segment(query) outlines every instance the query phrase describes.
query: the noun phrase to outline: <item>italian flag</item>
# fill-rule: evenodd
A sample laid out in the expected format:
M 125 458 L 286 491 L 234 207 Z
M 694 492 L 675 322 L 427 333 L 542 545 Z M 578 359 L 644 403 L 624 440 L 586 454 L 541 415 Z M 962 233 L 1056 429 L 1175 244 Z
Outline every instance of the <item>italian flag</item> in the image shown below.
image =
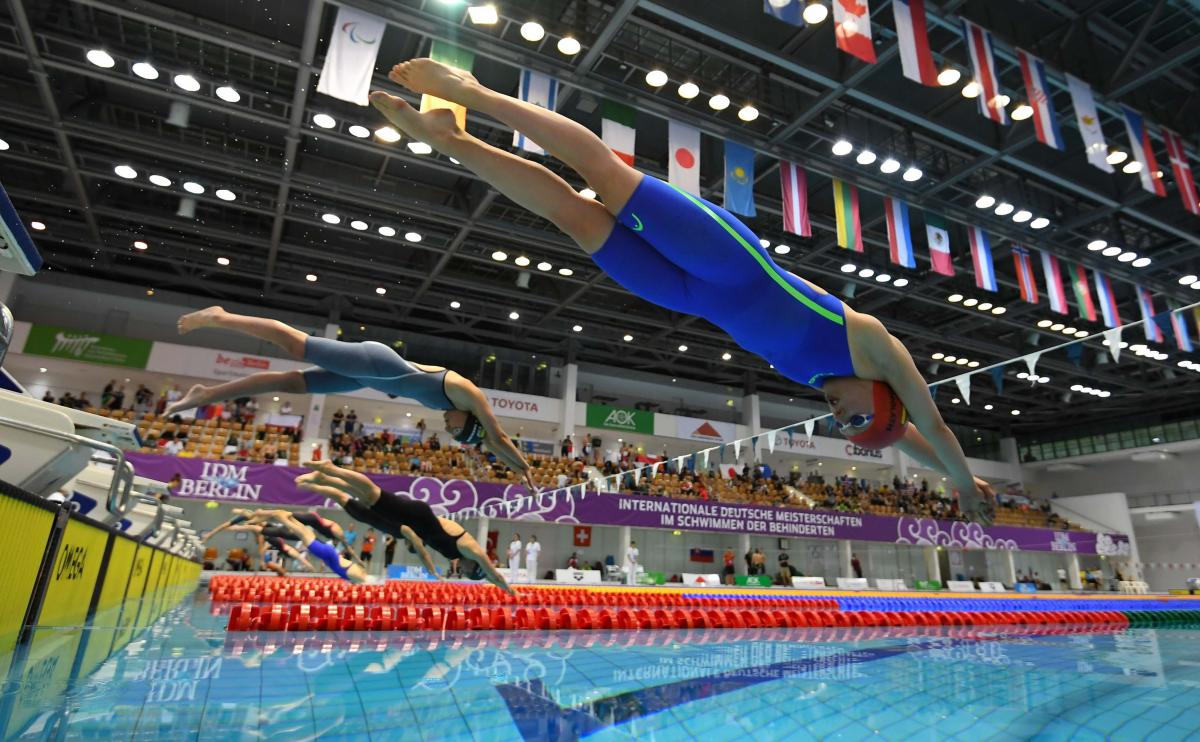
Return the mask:
M 856 187 L 837 179 L 833 179 L 833 186 L 836 221 L 837 244 L 843 248 L 852 249 L 858 252 L 864 252 L 864 244 L 862 239 L 858 195 Z
M 635 110 L 628 106 L 608 100 L 604 100 L 601 107 L 602 123 L 602 140 L 623 161 L 630 166 L 634 166 L 635 156 L 635 140 L 636 136 L 635 121 Z

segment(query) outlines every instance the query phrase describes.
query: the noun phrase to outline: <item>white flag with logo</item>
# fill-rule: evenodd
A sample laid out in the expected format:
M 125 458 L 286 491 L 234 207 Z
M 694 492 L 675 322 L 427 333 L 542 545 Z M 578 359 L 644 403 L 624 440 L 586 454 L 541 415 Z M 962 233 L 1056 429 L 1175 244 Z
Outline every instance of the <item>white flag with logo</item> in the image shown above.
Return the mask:
M 364 106 L 369 104 L 368 96 L 378 53 L 386 25 L 385 20 L 373 15 L 342 6 L 338 11 L 316 91 L 336 98 Z
M 1087 83 L 1069 74 L 1065 74 L 1075 111 L 1077 122 L 1083 141 L 1089 163 L 1107 173 L 1113 173 L 1113 166 L 1107 162 L 1107 147 L 1102 130 L 1098 112 L 1095 105 L 1092 89 Z
M 700 196 L 700 133 L 698 129 L 675 121 L 669 121 L 669 162 L 668 179 L 669 183 L 695 195 Z
M 551 111 L 556 110 L 559 85 L 557 80 L 547 75 L 527 69 L 522 69 L 520 79 L 519 96 L 520 100 L 528 102 Z M 546 154 L 542 147 L 519 131 L 514 131 L 513 146 L 528 152 L 542 155 Z

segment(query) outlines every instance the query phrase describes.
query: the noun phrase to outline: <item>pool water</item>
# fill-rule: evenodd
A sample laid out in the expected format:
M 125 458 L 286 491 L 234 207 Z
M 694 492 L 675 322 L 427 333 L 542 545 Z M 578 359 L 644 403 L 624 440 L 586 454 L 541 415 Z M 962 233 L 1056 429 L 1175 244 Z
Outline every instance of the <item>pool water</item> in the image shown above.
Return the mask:
M 132 627 L 40 628 L 27 658 L 6 658 L 0 668 L 12 667 L 0 700 L 5 739 L 304 740 L 574 740 L 913 740 L 1200 740 L 1200 630 L 1140 629 L 1074 634 L 1031 634 L 959 628 L 761 629 L 620 632 L 326 633 L 228 633 L 203 590 L 190 595 L 93 670 L 55 687 L 64 665 L 80 669 L 80 657 Z

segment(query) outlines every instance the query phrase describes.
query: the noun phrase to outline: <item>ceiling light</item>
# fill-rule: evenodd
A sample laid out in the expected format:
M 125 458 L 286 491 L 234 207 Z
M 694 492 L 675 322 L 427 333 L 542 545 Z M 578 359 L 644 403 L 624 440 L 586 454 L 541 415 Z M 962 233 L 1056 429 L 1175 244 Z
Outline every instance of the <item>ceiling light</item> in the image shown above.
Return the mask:
M 379 234 L 385 237 L 395 237 L 396 231 L 393 227 L 389 226 L 380 226 L 377 230 Z
M 569 56 L 577 54 L 581 50 L 581 46 L 580 42 L 570 36 L 565 36 L 558 41 L 557 46 L 558 51 L 563 54 Z
M 367 229 L 369 225 L 365 222 L 361 220 L 353 220 L 350 224 L 351 228 L 358 231 L 363 231 Z
M 132 167 L 128 165 L 117 165 L 114 169 L 115 174 L 125 179 L 133 179 L 138 177 L 138 172 Z
M 552 266 L 549 262 L 543 261 L 537 264 L 537 269 L 544 272 L 552 270 Z
M 426 143 L 414 140 L 409 142 L 407 145 L 408 149 L 415 154 L 422 155 L 426 155 L 433 152 L 433 148 Z
M 236 195 L 231 190 L 225 189 L 219 189 L 215 191 L 216 197 L 224 201 L 230 202 L 236 200 Z
M 968 298 L 963 301 L 963 305 L 967 307 L 972 307 L 978 304 L 978 299 L 971 297 L 973 298 Z
M 514 263 L 519 266 L 524 267 L 529 265 L 531 261 L 528 257 L 524 255 L 520 255 L 514 259 Z
M 479 25 L 491 25 L 497 23 L 499 19 L 497 8 L 491 4 L 479 6 L 468 6 L 468 16 L 472 23 Z
M 1114 147 L 1110 147 L 1106 159 L 1109 164 L 1118 165 L 1125 161 L 1128 157 L 1128 153 Z
M 937 78 L 938 83 L 943 86 L 949 86 L 958 82 L 961 77 L 961 73 L 958 69 L 951 66 L 947 66 L 938 73 Z
M 983 302 L 977 306 L 977 309 L 981 311 L 987 311 L 993 308 L 993 304 L 990 302 Z
M 759 117 L 759 112 L 757 108 L 752 105 L 748 104 L 740 108 L 737 115 L 739 119 L 745 122 L 751 122 L 755 120 Z
M 576 324 L 572 327 L 572 331 L 575 332 L 582 332 L 583 328 L 581 325 Z
M 311 282 L 316 282 L 318 279 L 318 275 L 310 273 L 305 276 L 306 281 Z
M 726 95 L 718 93 L 709 98 L 708 104 L 714 111 L 721 111 L 726 109 L 730 104 L 730 100 Z
M 981 88 L 979 84 L 972 80 L 965 85 L 961 90 L 961 94 L 966 98 L 971 99 L 978 97 L 981 92 Z
M 985 403 L 984 408 L 986 411 L 990 411 L 994 409 L 994 406 L 991 404 L 986 404 Z
M 848 154 L 853 151 L 853 145 L 847 140 L 843 139 L 839 139 L 832 145 L 831 152 L 836 156 L 843 156 Z
M 858 273 L 859 276 L 863 278 L 871 278 L 874 274 L 874 270 L 868 267 L 863 267 Z
M 783 244 L 779 244 L 774 247 L 774 252 L 777 254 L 784 255 L 790 253 L 791 248 L 787 245 Z
M 1062 330 L 1065 325 L 1062 323 L 1052 323 L 1049 329 L 1056 332 Z
M 397 130 L 390 126 L 384 126 L 374 131 L 376 137 L 382 141 L 388 143 L 393 143 L 400 140 L 401 136 Z
M 240 101 L 241 95 L 236 89 L 231 86 L 226 85 L 216 88 L 215 93 L 220 99 L 230 103 L 236 103 Z
M 857 271 L 857 266 L 851 263 L 846 263 L 841 266 L 840 270 L 844 273 L 851 273 Z M 1196 277 L 1190 277 L 1194 280 Z
M 526 41 L 535 42 L 540 41 L 545 35 L 545 31 L 542 25 L 535 21 L 529 21 L 520 26 L 520 34 Z
M 1190 274 L 1182 277 L 1177 281 L 1181 285 L 1190 285 L 1196 282 L 1200 279 L 1197 275 Z
M 1044 228 L 1048 226 L 1050 222 L 1047 217 L 1038 217 L 1033 219 L 1029 226 L 1033 229 L 1039 230 Z
M 869 149 L 863 148 L 865 149 L 860 150 L 856 158 L 856 162 L 861 165 L 869 165 L 876 161 L 877 155 Z
M 632 342 L 634 338 L 633 337 L 633 336 L 629 334 L 625 334 L 622 339 L 626 342 Z
M 688 346 L 684 344 L 682 344 L 678 346 L 678 351 L 681 352 L 685 352 L 688 350 Z
M 1076 332 L 1076 328 L 1072 326 L 1068 326 L 1061 329 L 1061 332 L 1066 335 L 1072 335 Z
M 1097 239 L 1088 243 L 1087 248 L 1088 250 L 1093 252 L 1102 250 L 1107 246 L 1107 242 L 1102 239 Z
M 134 248 L 143 251 L 148 249 L 148 243 L 142 240 L 136 240 L 132 243 Z
M 915 166 L 910 166 L 905 171 L 902 176 L 906 182 L 914 182 L 923 177 L 923 171 L 919 168 Z
M 1123 249 L 1117 246 L 1108 246 L 1100 253 L 1105 257 L 1114 257 L 1120 254 L 1125 251 Z
M 558 271 L 559 275 L 566 277 L 572 276 L 574 271 L 570 268 L 563 267 L 565 268 L 559 268 Z
M 520 317 L 519 313 L 515 311 L 510 311 L 508 318 L 514 321 L 519 319 Z
M 992 314 L 997 315 L 1001 315 L 1007 312 L 1006 307 L 1000 306 L 996 306 L 991 310 Z
M 1015 416 L 1020 415 L 1020 410 L 1016 409 L 1015 409 L 1011 411 L 1011 414 Z
M 694 83 L 689 81 L 682 84 L 678 87 L 677 92 L 680 97 L 689 100 L 697 97 L 700 91 L 698 86 Z
M 728 352 L 724 352 L 720 358 L 724 361 L 728 361 L 732 359 L 732 355 Z
M 961 403 L 961 399 L 957 397 L 953 397 L 951 401 L 952 404 L 959 404 Z
M 1038 328 L 1045 328 L 1050 327 L 1053 322 L 1048 319 L 1043 319 L 1038 322 L 1037 325 Z
M 947 355 L 942 359 L 948 363 L 953 363 L 957 361 L 957 357 L 953 355 Z
M 957 303 L 963 301 L 963 295 L 956 293 L 948 296 L 948 301 L 952 303 Z
M 176 86 L 188 92 L 197 92 L 200 88 L 200 83 L 195 77 L 189 74 L 179 74 L 174 76 L 173 81 Z
M 381 295 L 385 295 L 387 291 L 385 287 L 377 287 L 375 290 L 376 294 Z
M 981 362 L 972 360 L 966 365 L 970 368 L 975 368 L 979 366 Z
M 144 61 L 135 63 L 131 68 L 134 74 L 143 79 L 150 80 L 156 80 L 159 76 L 158 70 L 150 63 Z
M 156 174 L 152 174 L 149 178 L 149 181 L 153 184 L 162 187 L 169 187 L 172 183 L 172 181 L 164 176 Z
M 1099 396 L 1103 398 L 1107 398 L 1111 396 L 1111 392 L 1106 390 L 1102 392 Z
M 653 69 L 646 74 L 645 79 L 646 83 L 652 87 L 658 88 L 666 84 L 669 80 L 667 73 L 665 71 L 658 69 Z
M 885 174 L 892 174 L 898 171 L 902 165 L 896 160 L 889 157 L 882 162 L 879 169 Z
M 461 307 L 461 303 L 459 301 L 455 300 L 456 301 L 451 301 L 449 304 L 450 308 L 453 309 L 457 310 Z
M 358 138 L 367 138 L 371 135 L 371 131 L 368 128 L 361 125 L 355 124 L 348 127 L 348 133 Z
M 1012 213 L 1016 209 L 1013 205 L 1007 202 L 1001 202 L 996 207 L 994 213 L 999 216 L 1006 216 Z
M 321 218 L 326 224 L 336 225 L 341 223 L 341 218 L 339 215 L 332 213 L 324 213 Z
M 931 358 L 934 360 L 942 360 L 945 356 L 945 354 L 939 351 L 932 354 Z
M 10 146 L 6 140 L 0 139 L 0 151 L 9 150 Z
M 970 361 L 964 357 L 960 357 L 955 361 L 956 365 L 965 365 Z
M 901 277 L 896 279 L 893 283 L 894 287 L 901 288 L 906 287 L 909 283 L 909 279 Z
M 1088 330 L 1078 330 L 1074 333 L 1075 337 L 1080 338 L 1088 337 L 1089 335 Z
M 1032 213 L 1025 209 L 1020 209 L 1012 215 L 1012 220 L 1017 223 L 1023 223 L 1029 221 L 1032 217 Z
M 115 66 L 115 60 L 107 51 L 100 49 L 91 49 L 86 54 L 87 60 L 96 66 L 103 68 L 111 68 Z
M 1140 257 L 1133 261 L 1131 265 L 1135 268 L 1143 268 L 1151 264 L 1152 260 L 1148 257 L 1144 256 Z
M 594 200 L 597 194 L 594 190 L 589 187 L 585 187 L 578 193 L 583 197 L 590 200 Z
M 875 276 L 875 280 L 880 283 L 886 283 L 891 280 L 891 276 L 886 273 L 880 273 Z
M 804 21 L 810 25 L 815 25 L 824 21 L 828 15 L 828 10 L 821 0 L 811 0 L 806 6 L 802 14 Z
M 491 254 L 491 258 L 495 261 L 502 262 L 507 260 L 508 256 L 505 252 L 500 250 L 496 250 Z
M 1116 257 L 1119 262 L 1124 262 L 1126 263 L 1131 262 L 1137 258 L 1137 253 L 1130 251 L 1126 251 L 1121 253 Z
M 992 207 L 996 202 L 994 197 L 985 194 L 978 197 L 975 203 L 976 208 L 985 209 Z
M 1006 94 L 1001 93 L 996 95 L 992 100 L 995 105 L 1002 108 L 1007 106 L 1011 102 L 1011 98 Z
M 771 244 L 770 241 L 764 238 L 760 238 L 759 241 L 761 247 L 765 249 L 770 247 Z
M 30 221 L 30 228 L 36 231 L 43 231 L 47 228 L 44 222 L 38 221 Z
M 423 239 L 422 235 L 414 231 L 405 232 L 404 239 L 409 242 L 416 243 L 420 243 Z
M 220 256 L 222 257 L 218 257 L 216 262 L 221 266 L 226 266 L 230 265 L 230 259 L 226 257 Z
M 1022 102 L 1014 108 L 1010 115 L 1013 120 L 1024 120 L 1032 117 L 1034 111 L 1032 107 L 1026 103 Z
M 1122 172 L 1129 174 L 1137 173 L 1142 170 L 1143 164 L 1138 160 L 1131 160 L 1122 167 Z

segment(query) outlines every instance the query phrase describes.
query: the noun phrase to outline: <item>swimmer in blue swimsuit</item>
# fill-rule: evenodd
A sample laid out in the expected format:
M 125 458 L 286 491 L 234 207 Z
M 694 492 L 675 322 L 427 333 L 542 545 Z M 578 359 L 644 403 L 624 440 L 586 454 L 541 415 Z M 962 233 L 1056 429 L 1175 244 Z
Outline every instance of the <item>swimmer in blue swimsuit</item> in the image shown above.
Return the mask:
M 586 199 L 558 176 L 537 163 L 490 146 L 459 128 L 451 112 L 440 108 L 420 114 L 402 99 L 380 91 L 371 94 L 372 103 L 388 120 L 410 136 L 454 158 L 517 203 L 554 223 L 583 248 L 608 275 L 634 294 L 673 311 L 698 315 L 724 330 L 745 349 L 764 358 L 789 379 L 822 390 L 843 435 L 860 446 L 878 448 L 895 445 L 923 465 L 947 474 L 960 494 L 962 511 L 987 521 L 986 499 L 995 497 L 985 482 L 972 476 L 961 447 L 936 408 L 925 382 L 907 350 L 875 317 L 854 311 L 829 293 L 777 265 L 750 229 L 722 208 L 627 166 L 589 129 L 555 112 L 489 90 L 468 74 L 426 58 L 395 65 L 388 78 L 416 93 L 427 93 L 482 112 L 523 133 L 580 174 L 601 200 Z
M 372 582 L 371 578 L 362 566 L 340 556 L 335 547 L 318 539 L 313 529 L 296 520 L 290 513 L 282 512 L 279 518 L 280 525 L 290 531 L 304 543 L 309 553 L 314 555 L 340 577 L 354 583 L 361 584 Z
M 258 531 L 258 526 L 268 526 L 274 523 L 278 523 L 283 515 L 289 515 L 302 524 L 310 528 L 320 536 L 340 544 L 356 563 L 365 568 L 366 566 L 350 548 L 343 529 L 337 522 L 324 518 L 313 511 L 296 513 L 280 509 L 262 509 L 254 510 L 243 508 L 232 508 L 233 517 L 203 536 L 201 541 L 206 542 L 222 530 L 241 531 Z
M 194 385 L 183 398 L 164 410 L 167 415 L 222 400 L 273 392 L 301 394 L 337 394 L 367 388 L 382 392 L 393 398 L 401 397 L 412 399 L 431 409 L 442 410 L 447 432 L 459 442 L 467 445 L 484 444 L 503 462 L 521 476 L 531 491 L 535 490 L 528 462 L 499 423 L 485 395 L 476 385 L 457 373 L 442 367 L 412 363 L 384 344 L 376 342 L 345 342 L 312 336 L 276 320 L 233 314 L 215 306 L 182 316 L 178 322 L 179 333 L 185 334 L 201 328 L 218 328 L 236 331 L 275 344 L 293 358 L 313 363 L 314 367 L 299 371 L 264 371 L 214 386 Z

